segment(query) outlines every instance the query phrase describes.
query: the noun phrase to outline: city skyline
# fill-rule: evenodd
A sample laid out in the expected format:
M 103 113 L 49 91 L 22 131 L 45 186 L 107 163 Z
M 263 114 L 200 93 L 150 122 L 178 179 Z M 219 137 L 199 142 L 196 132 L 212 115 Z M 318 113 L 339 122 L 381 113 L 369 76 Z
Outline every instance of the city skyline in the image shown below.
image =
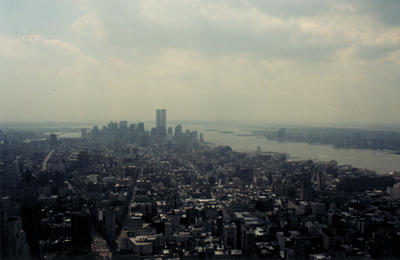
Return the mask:
M 336 159 L 323 156 L 324 160 L 298 157 L 275 151 L 263 151 L 260 147 L 265 138 L 279 140 L 278 144 L 293 141 L 330 142 L 349 148 L 359 156 L 367 146 L 388 157 L 400 156 L 400 135 L 393 132 L 349 129 L 322 129 L 318 132 L 308 130 L 282 129 L 266 132 L 255 131 L 248 141 L 258 145 L 257 150 L 245 152 L 233 148 L 234 139 L 242 140 L 248 137 L 212 128 L 205 130 L 220 133 L 216 144 L 206 142 L 198 131 L 176 125 L 174 133 L 170 127 L 167 135 L 160 135 L 156 127 L 150 129 L 142 123 L 131 123 L 125 120 L 94 127 L 77 138 L 61 138 L 45 129 L 26 130 L 0 129 L 0 246 L 0 257 L 25 259 L 70 258 L 110 259 L 145 258 L 151 259 L 192 258 L 261 259 L 270 258 L 330 260 L 348 258 L 394 259 L 399 257 L 400 219 L 396 210 L 400 205 L 400 176 L 399 167 L 381 172 L 368 168 L 339 163 Z M 224 135 L 230 135 L 229 142 L 221 145 Z M 159 110 L 159 127 L 161 124 L 162 110 Z M 390 155 L 386 149 L 391 149 L 394 154 Z
M 345 259 L 400 259 L 400 0 L 372 0 L 358 1 L 336 0 L 102 0 L 36 0 L 32 1 L 0 1 L 0 259 L 110 259 L 299 259 L 322 260 Z

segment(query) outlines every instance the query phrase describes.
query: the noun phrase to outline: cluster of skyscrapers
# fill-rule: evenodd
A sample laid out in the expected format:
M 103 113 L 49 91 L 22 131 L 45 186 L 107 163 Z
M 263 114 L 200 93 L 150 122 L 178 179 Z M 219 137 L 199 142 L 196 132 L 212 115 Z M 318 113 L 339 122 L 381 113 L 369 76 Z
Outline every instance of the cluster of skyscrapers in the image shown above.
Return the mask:
M 111 122 L 106 125 L 82 130 L 82 138 L 59 138 L 53 133 L 49 138 L 26 142 L 24 136 L 5 132 L 0 140 L 0 259 L 90 259 L 94 258 L 119 260 L 130 259 L 263 259 L 267 258 L 276 259 L 398 259 L 400 255 L 400 201 L 400 173 L 380 174 L 364 169 L 338 165 L 335 161 L 323 162 L 287 160 L 286 154 L 256 152 L 252 153 L 236 152 L 229 146 L 212 146 L 204 143 L 201 133 L 185 129 L 179 124 L 174 129 L 166 124 L 166 109 L 157 109 L 154 127 L 147 130 L 142 122 L 131 123 L 127 121 Z M 285 138 L 287 131 L 280 129 L 280 137 Z

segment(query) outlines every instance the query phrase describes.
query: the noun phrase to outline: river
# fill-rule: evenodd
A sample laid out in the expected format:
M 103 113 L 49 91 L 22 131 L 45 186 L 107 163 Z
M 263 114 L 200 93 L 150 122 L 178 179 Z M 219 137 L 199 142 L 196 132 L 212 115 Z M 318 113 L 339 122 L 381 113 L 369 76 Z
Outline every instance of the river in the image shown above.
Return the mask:
M 324 145 L 290 142 L 281 142 L 269 140 L 266 137 L 250 135 L 252 130 L 260 130 L 260 128 L 253 128 L 245 126 L 237 126 L 229 124 L 207 123 L 182 123 L 183 129 L 197 130 L 199 133 L 203 133 L 205 141 L 213 144 L 211 145 L 230 145 L 235 151 L 250 152 L 256 151 L 258 146 L 264 152 L 275 152 L 288 154 L 289 159 L 296 160 L 313 159 L 311 160 L 326 161 L 333 160 L 337 161 L 339 165 L 352 165 L 359 168 L 366 168 L 381 173 L 385 173 L 393 171 L 400 171 L 400 155 L 380 150 L 359 149 L 337 148 L 331 145 Z M 57 132 L 60 138 L 77 138 L 81 136 L 79 131 L 67 132 Z M 154 123 L 146 122 L 145 126 L 148 131 Z M 220 131 L 226 131 L 224 134 Z M 174 126 L 176 124 L 170 123 Z
M 289 159 L 296 160 L 310 159 L 314 160 L 323 161 L 333 160 L 337 161 L 339 165 L 352 165 L 356 167 L 374 170 L 380 173 L 386 173 L 392 171 L 400 171 L 400 155 L 391 153 L 386 151 L 363 149 L 354 149 L 336 148 L 331 145 L 323 145 L 292 142 L 281 142 L 269 140 L 265 137 L 257 136 L 249 136 L 252 130 L 256 129 L 236 127 L 232 126 L 215 126 L 194 124 L 192 125 L 183 125 L 183 127 L 203 133 L 204 138 L 206 142 L 214 143 L 212 145 L 227 145 L 231 146 L 233 150 L 247 152 L 256 151 L 258 146 L 264 152 L 272 152 L 285 153 L 289 155 Z M 233 131 L 233 133 L 221 133 L 221 131 Z

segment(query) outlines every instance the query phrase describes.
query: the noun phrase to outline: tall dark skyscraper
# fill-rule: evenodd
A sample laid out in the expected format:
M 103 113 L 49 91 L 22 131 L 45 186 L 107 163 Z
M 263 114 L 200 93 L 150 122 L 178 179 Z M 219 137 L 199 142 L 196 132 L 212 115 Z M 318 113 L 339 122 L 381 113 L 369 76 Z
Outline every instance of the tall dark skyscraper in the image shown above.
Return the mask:
M 156 126 L 157 132 L 161 135 L 165 135 L 166 133 L 166 109 L 157 109 L 156 112 Z

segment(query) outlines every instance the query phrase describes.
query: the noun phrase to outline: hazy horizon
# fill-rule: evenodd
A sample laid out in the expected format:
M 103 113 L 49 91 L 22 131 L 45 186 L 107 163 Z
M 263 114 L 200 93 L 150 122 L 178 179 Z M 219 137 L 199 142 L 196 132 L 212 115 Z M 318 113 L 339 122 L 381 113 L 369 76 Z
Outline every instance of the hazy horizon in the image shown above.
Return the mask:
M 253 129 L 264 129 L 295 128 L 345 128 L 354 129 L 377 130 L 400 131 L 400 124 L 358 124 L 336 123 L 318 123 L 306 122 L 302 123 L 284 122 L 249 121 L 227 120 L 219 120 L 213 121 L 201 120 L 167 120 L 167 126 L 175 127 L 176 125 L 181 124 L 185 128 L 196 125 L 199 125 L 205 127 L 223 127 L 223 129 L 228 130 L 234 127 Z M 121 119 L 119 120 L 82 121 L 33 121 L 31 122 L 27 121 L 23 122 L 11 121 L 0 121 L 0 129 L 15 128 L 27 129 L 32 128 L 42 129 L 61 128 L 66 128 L 75 129 L 107 126 L 108 123 L 113 122 L 128 121 L 128 123 L 134 123 L 143 122 L 147 130 L 155 126 L 155 120 L 125 119 Z
M 400 1 L 393 0 L 375 1 L 318 1 L 314 0 L 282 1 L 249 0 L 245 1 L 180 0 L 160 1 L 145 0 L 135 1 L 47 1 L 4 1 L 0 3 L 0 122 L 105 122 L 113 120 L 145 121 L 154 120 L 156 108 L 165 107 L 167 111 L 167 120 L 186 121 L 270 122 L 276 124 L 355 125 L 381 125 L 400 126 L 400 101 L 400 15 Z

